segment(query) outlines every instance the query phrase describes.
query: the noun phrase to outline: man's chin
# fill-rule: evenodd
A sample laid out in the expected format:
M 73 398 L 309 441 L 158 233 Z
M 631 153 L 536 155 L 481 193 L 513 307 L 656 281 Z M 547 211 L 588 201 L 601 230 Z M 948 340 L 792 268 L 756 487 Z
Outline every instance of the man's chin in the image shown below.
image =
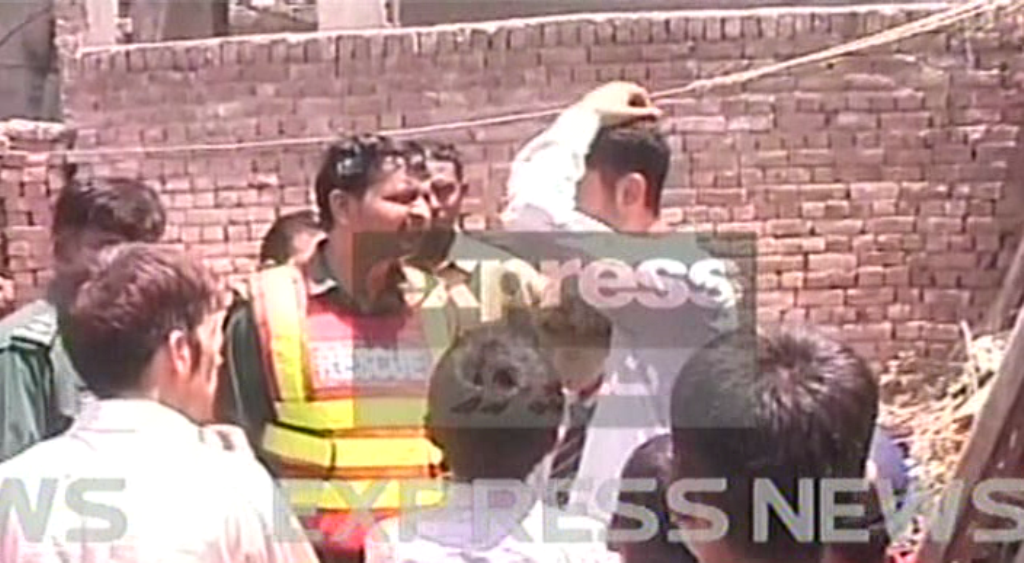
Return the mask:
M 412 256 L 414 260 L 432 263 L 443 261 L 448 255 L 455 237 L 455 230 L 434 230 L 427 233 L 420 240 Z

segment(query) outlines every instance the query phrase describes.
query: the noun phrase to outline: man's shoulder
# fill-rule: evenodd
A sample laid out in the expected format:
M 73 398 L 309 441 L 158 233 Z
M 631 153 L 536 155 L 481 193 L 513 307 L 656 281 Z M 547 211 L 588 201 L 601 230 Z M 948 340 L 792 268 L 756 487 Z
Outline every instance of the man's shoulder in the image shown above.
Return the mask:
M 64 479 L 70 478 L 74 469 L 74 464 L 67 463 L 70 450 L 75 446 L 66 435 L 58 435 L 35 443 L 0 464 L 0 481 L 14 479 L 27 483 L 38 483 L 43 480 Z
M 51 347 L 56 341 L 58 330 L 57 312 L 53 304 L 45 300 L 40 299 L 27 304 L 0 320 L 0 349 L 15 345 L 45 348 Z

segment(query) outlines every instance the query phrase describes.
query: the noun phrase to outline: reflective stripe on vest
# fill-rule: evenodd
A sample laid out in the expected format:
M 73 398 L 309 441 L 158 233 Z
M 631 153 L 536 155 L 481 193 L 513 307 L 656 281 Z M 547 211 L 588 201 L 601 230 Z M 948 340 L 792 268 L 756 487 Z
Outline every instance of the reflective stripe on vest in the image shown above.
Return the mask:
M 412 437 L 378 437 L 326 438 L 272 424 L 265 429 L 263 446 L 283 459 L 299 461 L 320 467 L 333 467 L 343 473 L 347 470 L 371 468 L 415 468 L 424 465 L 425 460 L 435 465 L 441 462 L 439 453 L 433 445 L 421 435 Z
M 293 479 L 287 478 L 276 481 L 292 506 L 306 508 L 319 508 L 325 510 L 353 511 L 368 510 L 373 511 L 406 510 L 413 508 L 435 506 L 443 499 L 443 482 L 435 479 L 391 479 L 339 480 Z
M 270 368 L 272 382 L 279 402 L 304 402 L 307 396 L 306 384 L 309 374 L 308 352 L 306 345 L 305 313 L 306 309 L 306 288 L 300 272 L 295 268 L 284 266 L 263 271 L 256 274 L 251 288 L 253 307 L 261 342 L 271 344 L 263 347 L 266 356 L 264 364 Z

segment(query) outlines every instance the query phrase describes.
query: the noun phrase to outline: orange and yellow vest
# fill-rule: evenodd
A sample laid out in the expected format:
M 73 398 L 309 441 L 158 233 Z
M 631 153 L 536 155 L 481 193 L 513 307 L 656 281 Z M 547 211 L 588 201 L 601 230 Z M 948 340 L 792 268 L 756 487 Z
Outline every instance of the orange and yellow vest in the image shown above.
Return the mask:
M 307 300 L 306 282 L 298 269 L 287 266 L 257 272 L 249 286 L 274 407 L 274 420 L 264 428 L 260 449 L 275 462 L 277 478 L 297 513 L 319 513 L 321 532 L 335 537 L 319 540 L 328 545 L 340 543 L 342 548 L 357 549 L 372 521 L 415 506 L 430 506 L 440 502 L 441 453 L 424 435 L 423 424 L 426 402 L 426 387 L 433 364 L 448 344 L 451 330 L 446 308 L 412 309 L 398 315 L 377 317 L 344 314 L 318 300 Z M 402 498 L 419 489 L 415 499 Z M 322 521 L 325 514 L 334 521 Z

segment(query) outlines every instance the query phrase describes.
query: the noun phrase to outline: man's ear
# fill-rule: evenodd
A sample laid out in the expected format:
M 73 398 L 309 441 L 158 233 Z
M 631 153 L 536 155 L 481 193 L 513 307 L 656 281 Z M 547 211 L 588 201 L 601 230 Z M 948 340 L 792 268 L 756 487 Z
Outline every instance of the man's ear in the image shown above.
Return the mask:
M 350 195 L 339 190 L 333 190 L 328 197 L 328 202 L 335 222 L 344 224 L 349 222 L 354 206 L 354 200 Z
M 644 205 L 646 199 L 647 183 L 644 177 L 640 173 L 632 172 L 621 177 L 616 183 L 616 188 L 615 192 L 617 201 L 617 206 L 621 208 L 630 208 Z
M 169 358 L 177 374 L 190 374 L 194 363 L 193 352 L 186 334 L 180 330 L 174 330 L 169 334 L 168 338 Z

